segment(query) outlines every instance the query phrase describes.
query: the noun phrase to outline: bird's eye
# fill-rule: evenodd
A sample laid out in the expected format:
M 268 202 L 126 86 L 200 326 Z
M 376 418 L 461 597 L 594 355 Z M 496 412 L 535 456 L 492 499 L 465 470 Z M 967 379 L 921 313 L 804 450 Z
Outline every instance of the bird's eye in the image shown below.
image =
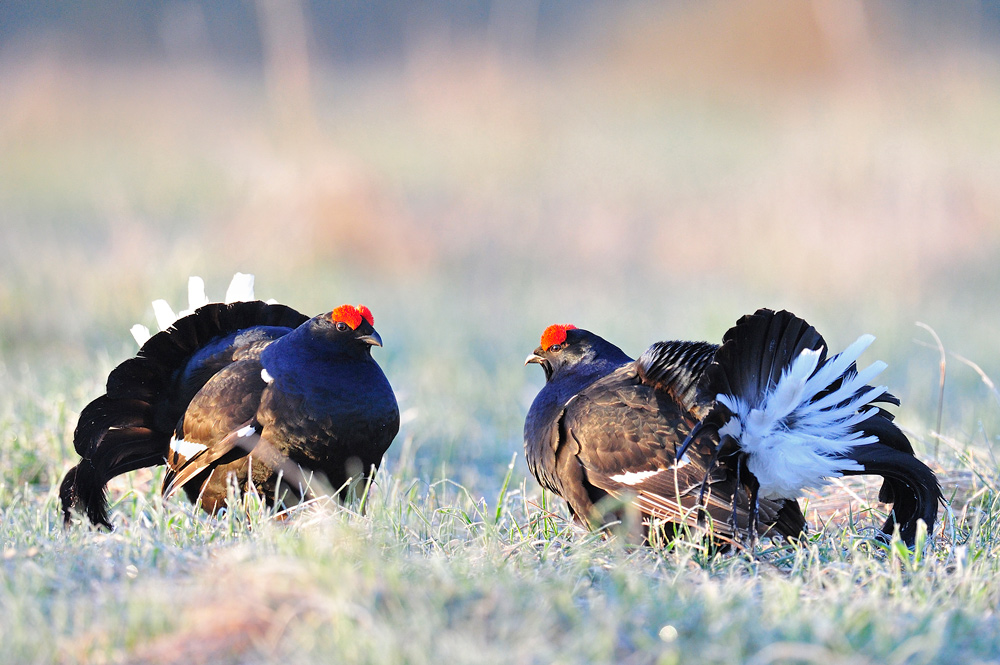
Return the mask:
M 561 344 L 554 344 L 549 347 L 549 351 L 552 352 L 557 352 L 561 350 L 562 346 Z
M 346 332 L 349 328 L 349 326 L 344 322 L 337 322 L 336 327 L 337 330 L 341 332 Z

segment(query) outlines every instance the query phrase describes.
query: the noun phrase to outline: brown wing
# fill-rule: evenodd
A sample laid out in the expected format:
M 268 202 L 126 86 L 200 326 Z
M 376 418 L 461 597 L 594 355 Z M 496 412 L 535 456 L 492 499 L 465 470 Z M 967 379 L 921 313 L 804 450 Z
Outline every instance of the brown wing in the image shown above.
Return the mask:
M 168 470 L 163 481 L 163 494 L 169 498 L 191 480 L 218 463 L 228 463 L 249 453 L 259 442 L 261 428 L 256 419 L 262 395 L 267 386 L 261 375 L 261 366 L 256 357 L 250 357 L 231 364 L 211 378 L 192 400 L 180 422 L 171 441 L 167 461 Z
M 714 533 L 724 538 L 732 538 L 733 500 L 736 496 L 735 521 L 741 529 L 749 523 L 745 492 L 738 487 L 736 472 L 725 464 L 719 464 L 705 477 L 712 452 L 712 442 L 697 441 L 679 463 L 675 453 L 696 420 L 667 394 L 641 383 L 635 365 L 628 365 L 588 387 L 567 405 L 563 423 L 568 449 L 574 452 L 582 468 L 583 482 L 619 499 L 630 501 L 646 516 L 696 528 L 699 522 L 699 501 L 705 481 L 704 506 L 713 523 Z M 763 528 L 776 520 L 780 504 L 762 501 L 761 516 Z

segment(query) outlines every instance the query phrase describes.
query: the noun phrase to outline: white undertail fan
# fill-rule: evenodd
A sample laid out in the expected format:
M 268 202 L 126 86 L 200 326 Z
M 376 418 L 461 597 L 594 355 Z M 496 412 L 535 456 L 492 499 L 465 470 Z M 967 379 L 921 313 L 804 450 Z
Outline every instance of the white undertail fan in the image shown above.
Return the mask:
M 880 360 L 859 371 L 855 362 L 875 339 L 865 334 L 841 353 L 828 357 L 826 342 L 812 326 L 787 311 L 760 310 L 739 320 L 728 332 L 699 386 L 699 393 L 710 408 L 679 449 L 679 459 L 692 441 L 706 437 L 714 438 L 714 463 L 736 464 L 736 472 L 751 496 L 751 521 L 755 522 L 757 498 L 796 499 L 804 489 L 821 487 L 831 479 L 846 475 L 875 474 L 885 478 L 878 498 L 894 507 L 882 529 L 889 536 L 898 523 L 902 540 L 912 547 L 920 519 L 931 530 L 942 494 L 932 470 L 915 458 L 911 443 L 892 421 L 893 416 L 878 404 L 900 404 L 885 386 L 868 385 L 887 367 Z M 757 533 L 752 523 L 749 534 Z
M 165 464 L 174 428 L 191 398 L 209 378 L 210 373 L 190 372 L 192 356 L 213 340 L 254 325 L 296 327 L 308 318 L 288 307 L 253 300 L 253 275 L 236 274 L 226 296 L 226 303 L 210 303 L 205 296 L 204 284 L 200 278 L 192 277 L 189 282 L 189 309 L 176 316 L 164 300 L 153 304 L 161 332 L 151 336 L 145 326 L 134 326 L 132 332 L 141 347 L 136 356 L 123 361 L 109 375 L 105 394 L 94 400 L 82 410 L 74 435 L 74 448 L 83 459 L 66 474 L 60 488 L 64 519 L 69 522 L 72 507 L 83 510 L 93 523 L 113 528 L 108 518 L 105 486 L 111 478 L 135 469 Z
M 198 309 L 211 302 L 206 295 L 204 280 L 198 276 L 190 276 L 188 282 L 188 307 L 175 314 L 168 302 L 163 299 L 158 299 L 152 302 L 153 311 L 160 332 L 166 330 L 177 320 L 193 313 Z M 227 304 L 255 300 L 254 291 L 254 285 L 255 275 L 236 272 L 233 277 L 227 289 L 223 302 Z M 136 324 L 129 330 L 140 347 L 151 337 L 150 329 L 142 324 Z M 273 299 L 268 299 L 267 304 L 273 304 L 277 302 Z

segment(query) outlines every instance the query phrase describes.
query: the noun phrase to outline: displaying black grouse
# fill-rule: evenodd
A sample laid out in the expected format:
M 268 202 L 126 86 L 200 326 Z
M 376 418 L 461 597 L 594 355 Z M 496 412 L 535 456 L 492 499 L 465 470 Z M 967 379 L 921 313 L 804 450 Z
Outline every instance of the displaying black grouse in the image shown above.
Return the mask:
M 523 434 L 529 467 L 542 486 L 565 498 L 575 518 L 593 527 L 622 517 L 620 509 L 606 515 L 600 501 L 606 497 L 630 503 L 646 517 L 664 521 L 668 536 L 680 527 L 700 527 L 709 521 L 714 535 L 724 541 L 737 541 L 741 534 L 799 536 L 806 524 L 796 499 L 801 491 L 842 475 L 875 474 L 885 477 L 879 500 L 895 504 L 882 530 L 890 535 L 898 522 L 902 540 L 913 545 L 919 518 L 932 529 L 941 495 L 934 473 L 915 458 L 910 443 L 878 403 L 899 403 L 885 388 L 866 385 L 886 366 L 879 362 L 858 373 L 855 361 L 874 338 L 865 335 L 840 354 L 827 358 L 825 340 L 803 320 L 791 314 L 763 309 L 743 318 L 726 333 L 722 347 L 702 342 L 671 341 L 653 344 L 637 361 L 595 334 L 568 325 L 549 326 L 527 363 L 541 364 L 547 381 L 530 407 Z
M 136 356 L 120 364 L 109 375 L 106 393 L 83 408 L 73 440 L 81 461 L 65 475 L 60 491 L 65 520 L 69 522 L 72 508 L 82 509 L 93 523 L 111 528 L 104 487 L 112 477 L 138 468 L 167 464 L 162 491 L 168 497 L 180 490 L 212 514 L 224 506 L 230 484 L 245 490 L 250 482 L 266 500 L 303 498 L 315 472 L 345 496 L 349 481 L 374 472 L 399 429 L 399 413 L 395 396 L 382 370 L 371 356 L 371 346 L 382 346 L 368 307 L 345 305 L 311 319 L 286 306 L 254 301 L 206 304 L 146 341 Z

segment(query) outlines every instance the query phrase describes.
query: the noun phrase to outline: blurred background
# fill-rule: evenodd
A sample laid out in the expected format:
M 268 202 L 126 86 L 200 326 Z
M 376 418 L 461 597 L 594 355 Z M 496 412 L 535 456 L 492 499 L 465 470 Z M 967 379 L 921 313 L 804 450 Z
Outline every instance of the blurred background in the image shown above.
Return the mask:
M 256 273 L 258 294 L 314 314 L 345 302 L 369 304 L 387 346 L 376 354 L 410 415 L 387 463 L 394 472 L 429 478 L 447 474 L 486 493 L 500 482 L 513 453 L 518 477 L 526 474 L 520 440 L 524 414 L 543 379 L 537 368 L 520 366 L 547 324 L 571 322 L 604 335 L 635 356 L 656 339 L 718 339 L 739 316 L 761 306 L 789 308 L 817 326 L 835 348 L 868 331 L 879 338 L 867 357 L 890 362 L 884 379 L 905 402 L 898 415 L 925 454 L 936 445 L 940 354 L 918 320 L 934 328 L 947 349 L 977 363 L 988 377 L 1000 378 L 1000 2 L 859 2 L 855 0 L 717 0 L 662 2 L 267 0 L 85 2 L 0 1 L 0 382 L 7 397 L 0 419 L 12 423 L 28 409 L 59 409 L 65 427 L 55 438 L 7 428 L 0 449 L 21 475 L 6 482 L 53 483 L 70 464 L 75 414 L 102 390 L 108 370 L 136 351 L 127 329 L 134 321 L 153 325 L 151 299 L 184 305 L 188 274 L 205 277 L 210 297 L 221 298 L 234 271 Z M 942 430 L 952 440 L 939 453 L 996 442 L 1000 401 L 973 369 L 949 355 Z

